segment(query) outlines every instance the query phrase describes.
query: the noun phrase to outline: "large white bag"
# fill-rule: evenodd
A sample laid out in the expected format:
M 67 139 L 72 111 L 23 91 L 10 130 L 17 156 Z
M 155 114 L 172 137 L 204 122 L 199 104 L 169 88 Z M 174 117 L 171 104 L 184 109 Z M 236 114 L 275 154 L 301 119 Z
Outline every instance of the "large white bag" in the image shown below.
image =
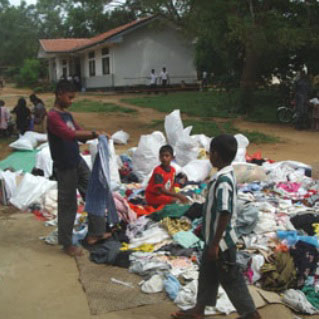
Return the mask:
M 144 180 L 160 162 L 159 161 L 159 150 L 162 146 L 166 144 L 166 140 L 164 136 L 161 132 L 157 131 L 149 135 L 142 135 L 139 142 L 137 149 L 134 153 L 132 158 L 133 170 L 135 174 L 136 174 L 140 181 Z
M 43 148 L 41 148 L 43 149 L 36 154 L 35 164 L 35 168 L 43 170 L 44 174 L 44 177 L 49 178 L 52 174 L 53 164 L 53 160 L 52 160 L 49 146 Z
M 164 125 L 167 138 L 169 144 L 174 148 L 176 145 L 178 139 L 183 133 L 184 128 L 183 125 L 180 114 L 180 110 L 174 110 L 173 112 L 166 116 L 165 115 L 165 120 Z
M 127 144 L 128 140 L 130 136 L 129 134 L 122 130 L 115 132 L 112 136 L 112 138 L 115 144 Z
M 209 178 L 210 171 L 211 173 L 212 166 L 209 160 L 194 160 L 190 162 L 187 165 L 182 168 L 182 172 L 186 175 L 189 181 L 198 182 L 204 181 L 208 176 Z
M 204 148 L 208 153 L 210 150 L 210 145 L 212 138 L 205 136 L 207 135 L 202 134 L 198 134 L 196 135 L 192 135 L 192 137 L 196 142 L 200 148 Z
M 16 182 L 17 176 L 18 176 L 22 174 L 22 171 L 14 172 L 8 171 L 10 170 L 5 171 L 1 171 L 0 169 L 0 179 L 4 180 L 6 194 L 9 200 L 14 194 L 15 194 L 17 186 L 17 180 Z
M 187 131 L 179 136 L 175 149 L 176 158 L 176 162 L 182 167 L 186 165 L 193 160 L 197 159 L 199 154 L 200 150 L 196 141 L 196 139 L 194 139 L 189 135 L 191 131 Z
M 17 140 L 9 144 L 9 148 L 10 147 L 17 150 L 24 151 L 32 151 L 34 148 L 34 146 L 30 140 L 22 136 Z
M 36 202 L 40 200 L 43 195 L 50 190 L 57 188 L 57 182 L 49 180 L 43 177 L 39 176 L 34 176 L 28 173 L 26 173 L 21 182 L 17 188 L 14 196 L 10 199 L 10 203 L 19 209 L 24 210 L 28 208 L 31 204 Z
M 246 150 L 249 144 L 249 141 L 247 137 L 242 134 L 237 134 L 233 137 L 235 137 L 237 141 L 238 147 L 235 159 L 234 158 L 234 162 L 246 162 Z
M 38 143 L 45 142 L 47 141 L 47 134 L 43 134 L 29 131 L 27 131 L 24 135 L 20 136 L 19 139 L 9 145 L 9 147 L 13 148 L 17 150 L 22 150 L 31 151 L 36 147 Z

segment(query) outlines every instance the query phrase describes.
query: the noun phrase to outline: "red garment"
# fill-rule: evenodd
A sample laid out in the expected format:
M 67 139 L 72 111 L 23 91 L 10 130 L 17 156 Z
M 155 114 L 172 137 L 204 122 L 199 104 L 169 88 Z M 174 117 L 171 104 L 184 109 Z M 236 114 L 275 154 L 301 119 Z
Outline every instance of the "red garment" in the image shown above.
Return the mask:
M 138 217 L 146 215 L 149 215 L 157 211 L 159 211 L 163 209 L 164 207 L 164 205 L 158 206 L 160 207 L 155 208 L 152 206 L 135 205 L 131 203 L 128 202 L 129 207 L 135 212 Z
M 145 193 L 146 200 L 149 205 L 161 205 L 172 204 L 174 197 L 166 195 L 160 193 L 159 189 L 164 188 L 169 191 L 172 191 L 174 186 L 176 172 L 174 167 L 170 166 L 166 171 L 161 165 L 155 168 L 152 175 L 147 187 Z

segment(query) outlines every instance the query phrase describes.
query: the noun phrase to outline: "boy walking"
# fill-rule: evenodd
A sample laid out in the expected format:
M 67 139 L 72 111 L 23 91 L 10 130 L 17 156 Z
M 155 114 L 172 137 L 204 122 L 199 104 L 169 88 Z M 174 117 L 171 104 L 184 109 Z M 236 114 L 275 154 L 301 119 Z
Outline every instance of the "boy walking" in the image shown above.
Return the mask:
M 255 307 L 254 303 L 250 295 L 243 276 L 236 263 L 236 245 L 237 237 L 234 228 L 236 217 L 236 202 L 237 198 L 236 189 L 236 181 L 231 163 L 235 157 L 237 150 L 237 141 L 233 136 L 224 134 L 216 137 L 212 140 L 210 147 L 210 160 L 213 166 L 217 168 L 218 172 L 211 180 L 208 186 L 208 192 L 203 212 L 204 216 L 203 232 L 205 243 L 200 269 L 197 302 L 195 307 L 187 311 L 180 311 L 171 315 L 175 318 L 184 319 L 200 319 L 204 317 L 205 306 L 216 306 L 219 283 L 221 284 L 240 316 L 239 319 L 257 319 L 261 318 Z
M 72 236 L 74 223 L 77 211 L 77 188 L 84 199 L 87 188 L 89 176 L 90 172 L 88 166 L 80 155 L 78 140 L 85 140 L 95 138 L 101 133 L 83 130 L 77 125 L 72 116 L 66 109 L 70 107 L 75 96 L 75 89 L 72 83 L 66 80 L 61 80 L 57 83 L 55 95 L 56 97 L 54 108 L 49 111 L 47 122 L 49 146 L 57 177 L 58 185 L 58 238 L 59 244 L 63 246 L 64 251 L 71 256 L 81 255 L 82 251 L 79 247 L 72 245 Z

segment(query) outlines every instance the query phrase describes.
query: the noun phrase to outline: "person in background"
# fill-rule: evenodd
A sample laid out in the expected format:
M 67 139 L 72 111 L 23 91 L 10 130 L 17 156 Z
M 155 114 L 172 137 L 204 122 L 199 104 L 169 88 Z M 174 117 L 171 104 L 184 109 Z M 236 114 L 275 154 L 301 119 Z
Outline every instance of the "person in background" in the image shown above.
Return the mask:
M 46 131 L 45 126 L 45 118 L 47 115 L 47 114 L 43 101 L 36 96 L 35 94 L 31 94 L 29 98 L 32 103 L 33 103 L 34 107 L 32 113 L 33 113 L 34 127 L 34 131 L 41 133 L 43 133 Z
M 26 131 L 30 129 L 31 117 L 31 112 L 27 105 L 25 98 L 21 97 L 18 101 L 17 106 L 16 104 L 15 108 L 10 112 L 16 115 L 16 125 L 17 129 L 22 136 Z
M 72 244 L 72 236 L 74 223 L 77 211 L 77 188 L 84 199 L 86 194 L 90 172 L 86 163 L 80 154 L 78 142 L 96 138 L 100 135 L 107 135 L 103 132 L 89 131 L 81 129 L 74 120 L 72 114 L 67 112 L 67 108 L 71 106 L 72 102 L 75 97 L 75 88 L 73 84 L 66 80 L 60 80 L 57 84 L 55 94 L 55 101 L 54 108 L 48 112 L 47 125 L 49 145 L 58 184 L 58 243 L 63 246 L 65 253 L 71 256 L 75 256 L 82 255 L 82 251 L 79 247 Z M 105 233 L 104 235 L 98 238 L 91 236 L 88 240 L 89 244 L 94 244 L 100 240 L 109 237 L 109 233 Z M 95 227 L 89 217 L 89 228 Z
M 163 67 L 159 77 L 160 77 L 161 81 L 162 88 L 165 89 L 166 89 L 168 85 L 169 77 L 168 73 L 165 67 Z M 166 90 L 165 92 L 167 93 Z
M 10 117 L 10 114 L 7 108 L 6 106 L 5 108 L 5 102 L 2 100 L 0 100 L 0 135 L 3 136 L 8 136 L 10 135 L 8 130 Z
M 213 166 L 217 168 L 218 172 L 213 176 L 208 185 L 208 190 L 206 200 L 203 209 L 203 225 L 202 227 L 205 244 L 201 261 L 200 268 L 198 286 L 197 301 L 195 307 L 189 310 L 176 312 L 172 314 L 172 318 L 185 319 L 204 319 L 206 306 L 215 306 L 217 301 L 217 297 L 219 285 L 221 284 L 234 307 L 235 307 L 240 316 L 238 319 L 257 319 L 261 318 L 255 306 L 246 284 L 244 277 L 239 267 L 236 263 L 236 247 L 237 237 L 234 227 L 237 215 L 236 208 L 237 195 L 236 190 L 236 181 L 233 168 L 231 164 L 236 155 L 237 149 L 237 141 L 233 136 L 224 134 L 218 136 L 213 139 L 210 145 L 210 160 Z
M 308 105 L 308 97 L 311 92 L 311 85 L 306 73 L 303 69 L 300 73 L 300 77 L 295 81 L 294 88 L 295 95 L 296 111 L 297 115 L 295 127 L 297 130 L 301 130 L 307 128 Z
M 174 167 L 170 165 L 173 158 L 173 149 L 170 145 L 166 145 L 161 147 L 159 153 L 159 157 L 161 164 L 155 168 L 152 174 L 151 178 L 145 191 L 146 200 L 149 205 L 156 206 L 170 204 L 178 200 L 184 203 L 188 202 L 188 199 L 183 195 L 179 193 L 175 193 L 173 189 L 174 189 L 175 179 L 176 172 Z

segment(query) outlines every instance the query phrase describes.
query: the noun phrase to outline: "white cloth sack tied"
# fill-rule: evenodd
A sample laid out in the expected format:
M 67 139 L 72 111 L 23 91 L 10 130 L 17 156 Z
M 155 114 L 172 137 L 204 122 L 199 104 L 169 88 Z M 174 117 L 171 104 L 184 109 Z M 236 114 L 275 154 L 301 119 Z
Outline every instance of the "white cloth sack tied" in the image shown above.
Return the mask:
M 115 132 L 112 136 L 112 138 L 115 144 L 127 144 L 128 140 L 129 140 L 130 136 L 129 134 L 122 130 Z
M 189 181 L 200 182 L 200 181 L 204 181 L 209 175 L 211 171 L 212 167 L 212 166 L 209 160 L 193 160 L 186 165 L 182 168 L 182 172 L 186 175 Z
M 47 140 L 47 134 L 43 134 L 29 131 L 27 131 L 24 135 L 20 136 L 19 139 L 14 142 L 13 142 L 8 146 L 10 147 L 17 150 L 21 150 L 32 151 L 36 147 L 38 143 L 46 142 Z
M 160 163 L 159 158 L 159 150 L 162 146 L 166 144 L 166 140 L 162 132 L 156 131 L 149 135 L 142 135 L 139 142 L 137 149 L 134 153 L 132 158 L 133 170 L 135 174 L 136 174 L 140 181 L 143 181 L 153 170 Z
M 176 161 L 179 165 L 183 167 L 193 160 L 197 160 L 200 150 L 200 149 L 196 141 L 193 137 L 190 136 L 190 129 L 188 128 L 187 127 L 179 137 L 177 141 L 175 149 L 176 157 Z
M 237 148 L 238 146 L 237 152 L 235 157 L 234 162 L 246 162 L 246 150 L 249 144 L 249 141 L 247 137 L 242 134 L 237 134 L 233 136 L 236 138 L 237 142 Z
M 18 186 L 14 195 L 10 200 L 10 203 L 16 207 L 21 210 L 25 210 L 32 204 L 40 200 L 43 195 L 50 190 L 57 188 L 57 182 L 49 180 L 43 177 L 39 176 L 34 176 L 28 173 L 26 173 L 21 182 L 19 186 Z
M 48 178 L 52 175 L 53 165 L 53 160 L 52 160 L 49 146 L 43 148 L 41 148 L 43 149 L 36 154 L 35 164 L 35 168 L 43 170 L 44 174 L 44 177 Z
M 164 127 L 168 142 L 173 148 L 176 146 L 178 138 L 183 134 L 184 127 L 181 119 L 180 110 L 174 110 L 174 111 L 169 114 L 169 115 L 165 116 Z

